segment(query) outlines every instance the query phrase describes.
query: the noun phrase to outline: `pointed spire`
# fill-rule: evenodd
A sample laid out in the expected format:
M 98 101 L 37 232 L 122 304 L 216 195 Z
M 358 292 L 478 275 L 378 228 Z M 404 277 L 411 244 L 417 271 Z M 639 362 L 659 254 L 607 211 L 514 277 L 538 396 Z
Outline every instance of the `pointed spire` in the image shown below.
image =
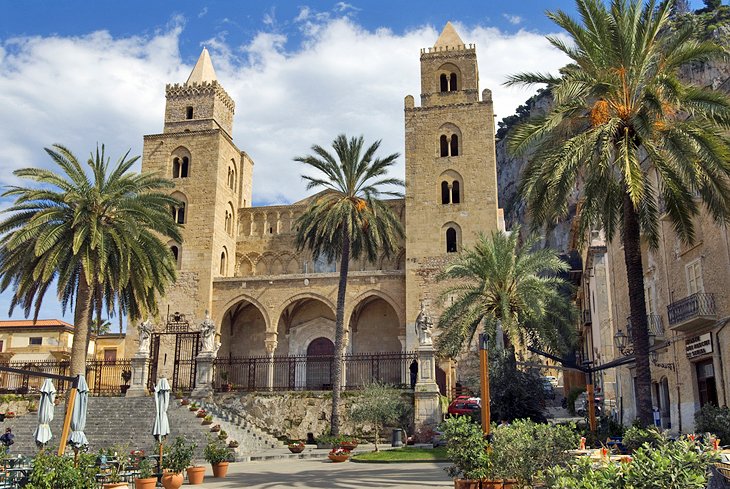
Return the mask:
M 190 85 L 194 83 L 212 82 L 217 80 L 216 74 L 214 69 L 212 63 L 208 50 L 204 47 L 196 64 L 186 82 L 186 85 Z
M 462 46 L 465 44 L 449 20 L 445 26 L 436 42 L 434 46 L 435 48 L 444 47 L 455 47 Z

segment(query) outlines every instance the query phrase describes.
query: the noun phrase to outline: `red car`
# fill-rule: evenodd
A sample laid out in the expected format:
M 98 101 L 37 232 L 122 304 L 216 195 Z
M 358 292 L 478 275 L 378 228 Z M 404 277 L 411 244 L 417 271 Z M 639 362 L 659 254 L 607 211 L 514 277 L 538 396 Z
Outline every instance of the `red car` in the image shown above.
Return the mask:
M 463 395 L 453 400 L 449 405 L 447 411 L 448 415 L 467 415 L 472 413 L 481 409 L 481 399 L 478 397 L 474 397 Z

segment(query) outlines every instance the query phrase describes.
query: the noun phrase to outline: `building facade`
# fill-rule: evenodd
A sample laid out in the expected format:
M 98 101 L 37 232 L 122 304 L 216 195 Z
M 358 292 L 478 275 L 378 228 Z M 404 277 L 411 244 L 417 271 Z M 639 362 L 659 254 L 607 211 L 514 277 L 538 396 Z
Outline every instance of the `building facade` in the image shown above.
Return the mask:
M 166 86 L 167 100 L 163 133 L 144 136 L 143 171 L 156 172 L 176 183 L 173 193 L 182 203 L 172 214 L 183 227 L 183 243 L 169 243 L 179 267 L 178 280 L 160 302 L 163 317 L 153 318 L 155 332 L 165 332 L 170 325 L 193 329 L 204 319 L 207 310 L 219 330 L 218 358 L 330 355 L 334 350 L 334 325 L 338 277 L 338 265 L 295 248 L 296 222 L 317 194 L 289 205 L 251 206 L 254 162 L 231 138 L 235 104 L 217 80 L 208 51 L 204 50 L 186 83 Z M 406 196 L 387 202 L 403 222 L 407 236 L 395 256 L 382 256 L 374 263 L 360 261 L 351 263 L 346 301 L 347 353 L 356 354 L 412 351 L 418 343 L 414 325 L 422 300 L 436 319 L 438 315 L 436 273 L 454 252 L 474 243 L 479 232 L 487 233 L 498 228 L 493 110 L 490 91 L 478 92 L 478 71 L 475 46 L 465 45 L 449 22 L 433 47 L 421 51 L 421 104 L 417 107 L 412 96 L 405 97 Z M 154 376 L 173 376 L 178 358 L 178 346 L 164 336 L 152 355 Z M 129 328 L 127 352 L 136 351 L 137 338 L 135 328 Z

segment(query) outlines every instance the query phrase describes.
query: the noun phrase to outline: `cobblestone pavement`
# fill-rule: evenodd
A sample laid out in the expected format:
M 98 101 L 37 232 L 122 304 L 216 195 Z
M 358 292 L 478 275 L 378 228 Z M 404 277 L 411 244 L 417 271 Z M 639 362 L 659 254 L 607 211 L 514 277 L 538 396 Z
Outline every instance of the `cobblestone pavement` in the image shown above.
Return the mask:
M 408 463 L 374 464 L 346 462 L 342 463 L 333 463 L 328 460 L 302 459 L 300 460 L 276 460 L 256 462 L 230 463 L 228 476 L 223 479 L 213 479 L 211 468 L 207 465 L 205 482 L 198 487 L 202 489 L 230 489 L 239 488 L 262 489 L 289 488 L 353 489 L 357 488 L 388 489 L 413 488 L 436 488 L 440 489 L 453 488 L 453 484 L 443 469 L 448 464 L 442 463 Z

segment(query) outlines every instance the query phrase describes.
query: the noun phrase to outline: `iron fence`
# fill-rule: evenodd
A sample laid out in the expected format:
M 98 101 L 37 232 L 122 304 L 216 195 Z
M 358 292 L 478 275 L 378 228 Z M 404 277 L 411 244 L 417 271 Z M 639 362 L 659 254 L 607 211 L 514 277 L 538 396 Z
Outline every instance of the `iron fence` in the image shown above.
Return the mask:
M 261 391 L 266 390 L 331 390 L 334 361 L 332 356 L 299 356 L 257 356 L 218 358 L 214 363 L 213 379 L 215 390 Z M 343 356 L 343 376 L 346 389 L 358 389 L 374 381 L 384 382 L 399 387 L 406 387 L 409 383 L 409 365 L 414 357 L 415 352 L 394 352 L 388 353 L 350 354 Z
M 91 395 L 117 395 L 126 392 L 126 383 L 121 374 L 126 371 L 131 371 L 131 359 L 118 359 L 114 361 L 98 360 L 87 360 L 85 376 Z M 44 380 L 41 376 L 0 371 L 0 392 L 21 394 L 38 392 Z M 50 361 L 8 362 L 4 366 L 38 372 L 40 374 L 52 374 L 66 376 L 70 376 L 70 363 L 66 361 Z M 57 380 L 53 382 L 58 393 L 64 393 L 71 385 L 71 381 Z
M 716 312 L 714 295 L 710 293 L 695 293 L 685 298 L 670 304 L 667 308 L 670 325 L 675 325 L 684 321 L 700 316 L 715 316 Z

